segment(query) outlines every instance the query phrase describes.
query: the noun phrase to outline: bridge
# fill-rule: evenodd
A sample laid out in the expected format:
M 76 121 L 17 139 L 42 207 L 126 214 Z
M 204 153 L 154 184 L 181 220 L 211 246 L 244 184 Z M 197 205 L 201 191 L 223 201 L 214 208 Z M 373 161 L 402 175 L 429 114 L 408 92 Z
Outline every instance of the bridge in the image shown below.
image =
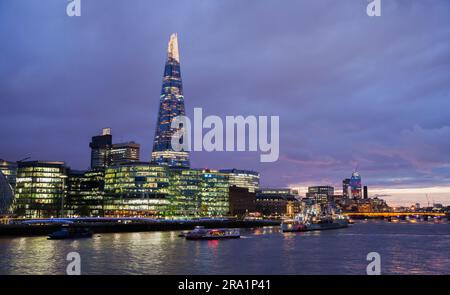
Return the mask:
M 448 216 L 448 213 L 426 212 L 346 212 L 348 213 L 344 213 L 344 215 L 354 218 L 378 218 L 399 217 L 413 216 L 422 217 L 444 217 Z

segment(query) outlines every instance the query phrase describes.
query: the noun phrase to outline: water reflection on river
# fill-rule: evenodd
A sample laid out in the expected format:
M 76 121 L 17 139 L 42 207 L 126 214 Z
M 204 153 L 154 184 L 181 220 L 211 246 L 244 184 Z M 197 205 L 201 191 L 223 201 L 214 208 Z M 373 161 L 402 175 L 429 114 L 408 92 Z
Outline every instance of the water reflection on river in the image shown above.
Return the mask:
M 382 274 L 450 274 L 450 224 L 411 223 L 400 223 L 396 224 L 380 221 L 358 222 L 346 229 L 317 232 L 281 234 L 278 227 L 254 229 L 241 229 L 242 238 L 237 240 L 205 241 L 188 241 L 178 237 L 178 232 L 159 232 L 106 234 L 96 235 L 91 239 L 52 241 L 44 237 L 0 238 L 0 274 L 64 274 L 68 262 L 65 260 L 67 253 L 75 251 L 81 254 L 83 274 L 365 274 L 367 264 L 366 255 L 370 252 L 380 252 L 382 260 Z

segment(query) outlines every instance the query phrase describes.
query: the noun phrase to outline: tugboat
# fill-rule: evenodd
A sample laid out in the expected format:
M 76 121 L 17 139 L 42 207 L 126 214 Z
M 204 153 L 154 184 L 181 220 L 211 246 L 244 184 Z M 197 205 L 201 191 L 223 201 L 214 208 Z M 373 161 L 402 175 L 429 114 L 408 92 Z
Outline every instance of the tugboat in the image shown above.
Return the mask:
M 285 220 L 281 225 L 282 232 L 299 232 L 314 231 L 336 229 L 345 228 L 349 225 L 348 219 L 344 216 L 340 214 L 336 214 L 333 209 L 331 212 L 324 212 L 319 209 L 318 211 L 316 207 L 310 207 L 305 209 L 303 213 L 297 215 L 294 219 L 290 220 Z
M 64 228 L 60 230 L 52 233 L 48 236 L 48 239 L 58 240 L 67 239 L 88 238 L 90 238 L 93 236 L 93 232 L 90 230 L 86 228 Z
M 235 239 L 240 238 L 240 230 L 238 229 L 229 229 L 225 228 L 221 229 L 206 229 L 202 226 L 196 226 L 194 230 L 188 232 L 184 235 L 186 240 L 206 240 L 229 239 Z

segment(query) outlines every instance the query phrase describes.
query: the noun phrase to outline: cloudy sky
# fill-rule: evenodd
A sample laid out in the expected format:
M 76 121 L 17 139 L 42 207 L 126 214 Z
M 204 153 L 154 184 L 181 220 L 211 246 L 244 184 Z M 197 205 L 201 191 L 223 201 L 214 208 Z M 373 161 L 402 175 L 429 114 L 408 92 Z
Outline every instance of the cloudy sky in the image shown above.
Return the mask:
M 367 0 L 128 0 L 82 0 L 82 16 L 71 18 L 66 15 L 66 0 L 0 0 L 0 158 L 18 160 L 27 156 L 41 160 L 64 160 L 73 168 L 84 169 L 89 166 L 89 137 L 100 133 L 102 127 L 112 127 L 114 142 L 134 140 L 141 144 L 141 160 L 149 160 L 154 132 L 167 42 L 171 32 L 178 32 L 187 112 L 191 114 L 194 107 L 202 107 L 205 115 L 280 115 L 280 159 L 275 163 L 259 163 L 259 152 L 216 153 L 196 152 L 192 154 L 192 166 L 214 168 L 243 168 L 261 171 L 262 186 L 290 186 L 303 188 L 308 185 L 330 184 L 337 186 L 357 167 L 370 194 L 383 194 L 390 204 L 426 203 L 427 192 L 431 201 L 450 203 L 450 2 L 446 0 L 382 0 L 382 17 L 369 18 L 366 13 Z

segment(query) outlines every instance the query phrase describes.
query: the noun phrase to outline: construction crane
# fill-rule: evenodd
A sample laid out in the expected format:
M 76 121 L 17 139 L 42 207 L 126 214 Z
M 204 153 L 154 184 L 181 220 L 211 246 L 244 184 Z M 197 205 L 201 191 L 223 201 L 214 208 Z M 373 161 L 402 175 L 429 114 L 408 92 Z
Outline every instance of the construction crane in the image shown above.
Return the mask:
M 20 162 L 18 163 L 23 162 L 31 158 L 32 157 L 28 156 L 16 162 Z

